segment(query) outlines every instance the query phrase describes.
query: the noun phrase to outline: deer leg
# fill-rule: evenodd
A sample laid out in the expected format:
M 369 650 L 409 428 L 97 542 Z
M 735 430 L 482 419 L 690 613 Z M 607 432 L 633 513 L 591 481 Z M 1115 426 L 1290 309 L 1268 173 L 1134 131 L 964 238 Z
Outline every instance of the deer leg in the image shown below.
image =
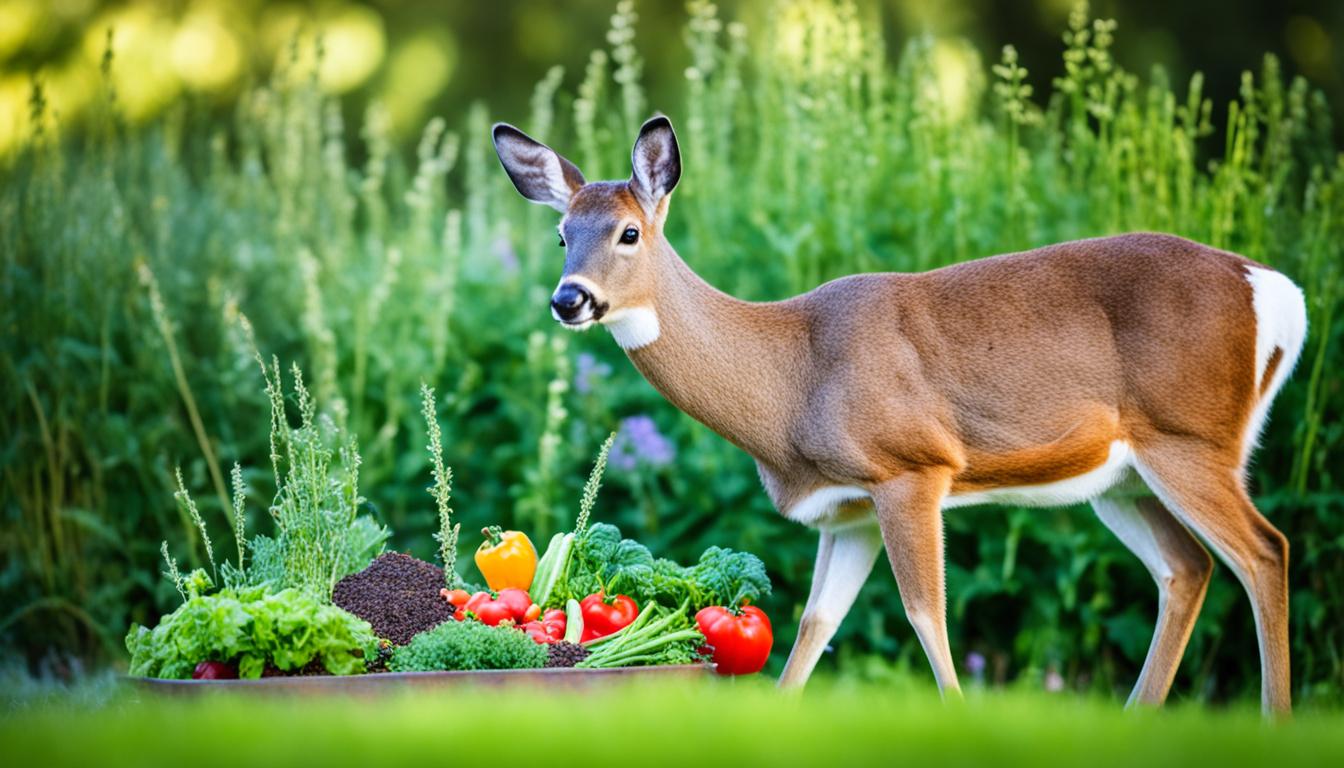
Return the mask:
M 1092 505 L 1099 518 L 1145 565 L 1158 586 L 1158 616 L 1152 640 L 1141 672 L 1126 706 L 1138 704 L 1161 705 L 1168 694 L 1203 601 L 1214 563 L 1208 553 L 1191 534 L 1152 496 L 1133 497 L 1114 492 L 1093 500 Z
M 853 604 L 861 587 L 870 573 L 881 546 L 881 539 L 875 527 L 868 525 L 856 525 L 835 530 L 821 530 L 811 590 L 800 623 L 798 635 L 778 685 L 785 688 L 801 687 L 808 679 L 824 650 Z
M 1239 579 L 1251 601 L 1259 641 L 1262 679 L 1262 710 L 1286 715 L 1291 709 L 1288 619 L 1288 543 L 1285 537 L 1257 511 L 1246 492 L 1240 470 L 1240 450 L 1224 450 L 1187 438 L 1166 437 L 1137 449 L 1139 473 L 1168 509 L 1218 555 Z
M 870 490 L 876 504 L 878 520 L 890 563 L 894 572 L 905 611 L 931 664 L 940 691 L 944 696 L 961 693 L 947 637 L 943 534 L 941 504 L 950 486 L 950 472 L 940 468 L 905 473 Z

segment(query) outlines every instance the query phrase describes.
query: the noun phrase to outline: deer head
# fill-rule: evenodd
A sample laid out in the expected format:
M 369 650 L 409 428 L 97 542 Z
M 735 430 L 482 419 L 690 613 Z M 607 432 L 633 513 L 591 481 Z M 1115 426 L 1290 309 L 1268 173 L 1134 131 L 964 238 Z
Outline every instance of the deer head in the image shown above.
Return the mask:
M 659 115 L 644 123 L 632 151 L 632 176 L 626 181 L 587 182 L 574 164 L 509 124 L 495 124 L 492 136 L 500 161 L 516 188 L 526 199 L 553 207 L 563 215 L 558 225 L 559 243 L 565 250 L 564 272 L 551 298 L 551 315 L 566 328 L 578 331 L 597 323 L 608 326 L 624 349 L 639 348 L 658 338 L 660 331 L 653 300 L 657 289 L 658 262 L 667 244 L 662 232 L 670 196 L 680 176 L 680 154 L 670 120 Z

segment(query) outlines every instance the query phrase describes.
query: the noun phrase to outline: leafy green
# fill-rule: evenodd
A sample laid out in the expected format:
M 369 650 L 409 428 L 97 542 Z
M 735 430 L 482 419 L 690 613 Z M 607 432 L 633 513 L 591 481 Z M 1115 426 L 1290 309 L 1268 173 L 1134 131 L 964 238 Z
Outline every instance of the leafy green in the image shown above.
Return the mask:
M 578 599 L 599 591 L 629 594 L 641 602 L 652 592 L 654 559 L 648 548 L 633 539 L 623 539 L 617 526 L 605 523 L 596 523 L 589 526 L 575 538 L 563 589 L 557 589 L 551 602 L 570 597 Z
M 744 600 L 756 601 L 771 593 L 771 584 L 763 562 L 754 554 L 710 546 L 701 556 L 697 564 L 690 569 L 699 593 L 696 603 L 696 609 L 709 605 L 739 606 Z
M 543 667 L 547 656 L 545 646 L 538 644 L 517 629 L 505 626 L 491 626 L 475 621 L 449 621 L 415 636 L 410 643 L 395 650 L 388 667 L 393 671 L 481 670 L 535 668 Z
M 284 671 L 298 670 L 317 658 L 329 673 L 339 675 L 364 673 L 366 659 L 373 659 L 378 640 L 368 623 L 297 588 L 269 593 L 264 586 L 235 589 L 226 588 L 213 595 L 192 594 L 178 609 L 163 617 L 153 630 L 133 624 L 125 642 L 131 654 L 130 675 L 179 679 L 189 679 L 196 665 L 203 661 L 223 661 L 237 664 L 241 678 L 259 678 L 267 662 Z
M 713 546 L 703 552 L 696 564 L 686 567 L 666 558 L 655 559 L 645 546 L 634 540 L 622 538 L 618 527 L 605 523 L 594 523 L 575 538 L 564 584 L 553 593 L 552 603 L 562 602 L 565 597 L 579 599 L 598 591 L 629 594 L 642 606 L 653 600 L 667 607 L 674 607 L 685 602 L 694 611 L 710 605 L 736 606 L 747 600 L 756 601 L 771 593 L 771 583 L 762 560 L 752 554 Z

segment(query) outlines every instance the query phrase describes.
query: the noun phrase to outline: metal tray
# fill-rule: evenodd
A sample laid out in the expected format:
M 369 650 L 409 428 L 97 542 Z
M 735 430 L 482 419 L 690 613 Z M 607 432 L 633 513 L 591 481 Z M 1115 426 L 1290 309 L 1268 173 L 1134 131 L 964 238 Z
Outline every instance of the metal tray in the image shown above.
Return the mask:
M 135 689 L 156 694 L 192 696 L 214 691 L 326 695 L 331 694 L 373 694 L 413 689 L 417 690 L 466 686 L 518 686 L 560 688 L 580 688 L 596 684 L 651 680 L 671 680 L 703 677 L 714 672 L 714 664 L 704 664 L 598 669 L 581 669 L 569 668 L 505 670 L 383 673 L 343 676 L 279 676 L 248 680 L 182 680 L 123 676 L 124 682 Z

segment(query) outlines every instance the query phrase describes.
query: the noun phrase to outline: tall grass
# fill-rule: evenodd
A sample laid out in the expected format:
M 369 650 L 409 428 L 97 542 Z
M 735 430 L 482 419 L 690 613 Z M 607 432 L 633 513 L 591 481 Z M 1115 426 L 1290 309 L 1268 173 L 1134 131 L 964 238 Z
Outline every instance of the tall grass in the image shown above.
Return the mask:
M 1166 230 L 1237 251 L 1287 272 L 1307 291 L 1312 332 L 1302 363 L 1278 403 L 1252 476 L 1258 503 L 1293 542 L 1293 645 L 1298 696 L 1344 697 L 1344 479 L 1340 476 L 1344 394 L 1330 372 L 1339 366 L 1344 167 L 1321 95 L 1270 58 L 1246 74 L 1238 101 L 1211 105 L 1198 78 L 1175 84 L 1161 71 L 1126 73 L 1108 54 L 1115 26 L 1076 11 L 1061 42 L 1066 73 L 1045 92 L 1030 93 L 1026 71 L 1045 54 L 1004 49 L 988 69 L 964 43 L 926 38 L 886 43 L 871 12 L 848 3 L 777 0 L 766 13 L 729 22 L 708 1 L 688 4 L 685 82 L 671 93 L 645 92 L 632 3 L 619 3 L 607 44 L 580 73 L 552 72 L 537 88 L 530 115 L 495 115 L 479 104 L 429 125 L 409 159 L 393 148 L 384 112 L 372 106 L 359 126 L 344 125 L 338 105 L 303 78 L 281 76 L 241 98 L 232 121 L 221 126 L 185 105 L 148 130 L 131 132 L 119 121 L 115 93 L 105 88 L 103 117 L 81 137 L 68 138 L 34 91 L 32 140 L 4 171 L 0 202 L 2 365 L 3 641 L 31 658 L 112 648 L 130 620 L 145 622 L 173 600 L 171 585 L 154 577 L 158 541 L 195 542 L 191 521 L 174 513 L 172 468 L 179 465 L 207 520 L 231 515 L 223 465 L 265 466 L 269 446 L 253 425 L 271 406 L 258 392 L 251 346 L 301 363 L 333 423 L 362 439 L 361 486 L 402 547 L 430 558 L 439 519 L 423 488 L 431 460 L 422 447 L 419 383 L 436 385 L 445 463 L 454 467 L 454 517 L 469 530 L 498 521 L 542 535 L 573 515 L 591 452 L 623 417 L 648 413 L 676 448 L 676 462 L 631 461 L 607 474 L 609 489 L 596 511 L 671 557 L 690 557 L 712 542 L 760 552 L 780 587 L 765 607 L 776 617 L 782 659 L 811 572 L 812 536 L 772 514 L 748 458 L 663 403 L 602 335 L 560 336 L 545 307 L 560 266 L 550 213 L 522 202 L 497 167 L 487 134 L 491 119 L 509 119 L 549 141 L 595 177 L 625 177 L 634 126 L 656 108 L 680 127 L 685 170 L 669 219 L 670 240 L 710 281 L 747 299 L 778 298 L 856 270 L 921 270 L 1008 250 L 1130 229 Z M 1155 611 L 1155 591 L 1142 568 L 1085 510 L 970 510 L 947 518 L 953 648 L 984 657 L 987 680 L 1050 680 L 1111 693 L 1128 687 L 1142 662 Z M 1259 681 L 1251 614 L 1233 579 L 1218 575 L 1177 684 L 1185 696 L 1222 698 L 1252 692 Z M 889 661 L 922 670 L 923 655 L 904 621 L 892 582 L 881 565 L 837 639 L 836 668 L 861 676 L 879 675 Z M 274 482 L 263 471 L 235 481 L 261 497 Z M 203 562 L 195 544 L 173 547 L 188 569 Z

